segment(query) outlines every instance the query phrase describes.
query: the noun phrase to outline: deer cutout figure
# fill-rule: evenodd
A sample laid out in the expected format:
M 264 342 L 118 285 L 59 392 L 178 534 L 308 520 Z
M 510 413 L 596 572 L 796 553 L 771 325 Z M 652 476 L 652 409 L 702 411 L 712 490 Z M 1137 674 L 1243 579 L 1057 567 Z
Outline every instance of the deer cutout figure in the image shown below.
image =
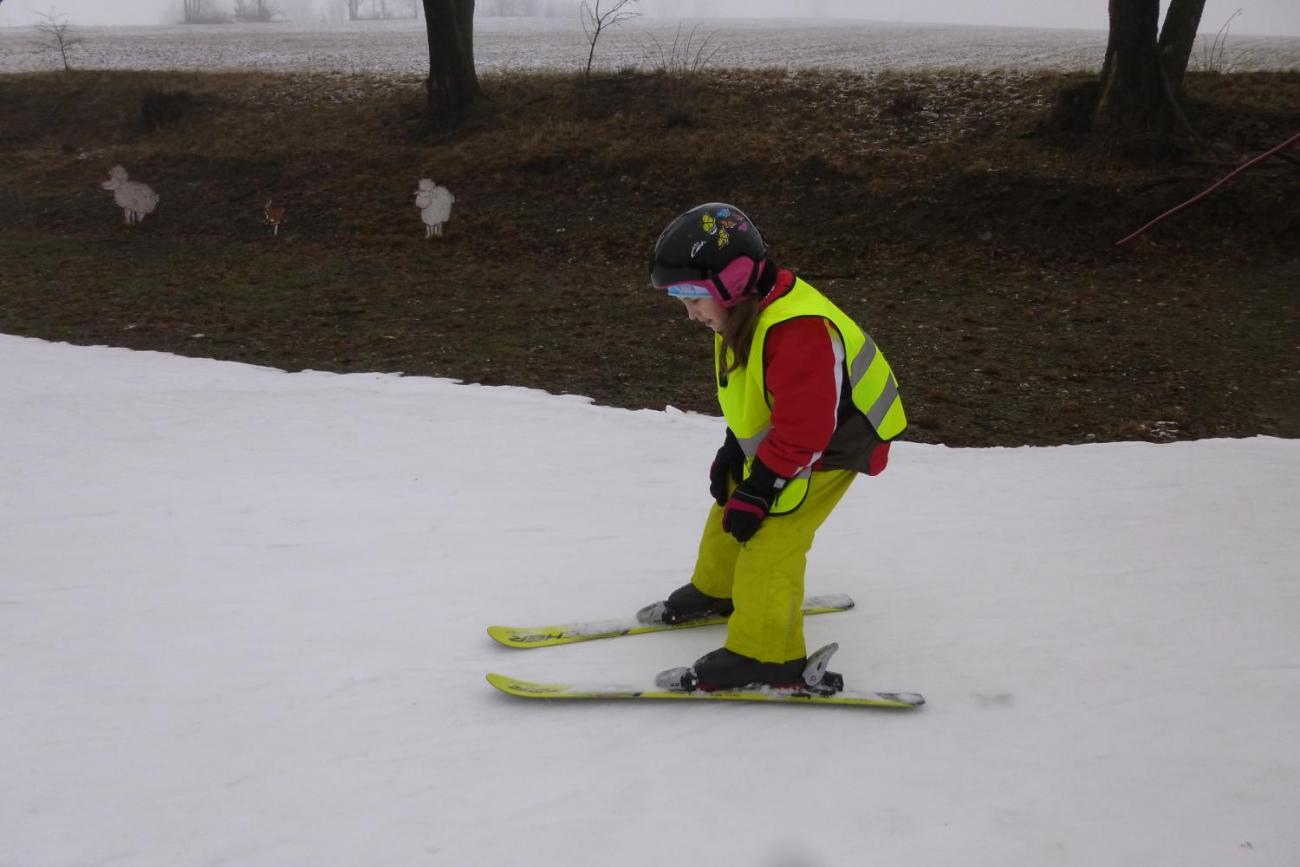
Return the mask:
M 435 184 L 432 179 L 420 179 L 415 197 L 415 206 L 421 209 L 421 217 L 425 227 L 425 238 L 442 236 L 443 226 L 450 218 L 451 209 L 456 197 L 446 188 Z
M 127 225 L 133 225 L 139 222 L 146 216 L 154 211 L 160 200 L 159 196 L 146 184 L 136 181 L 131 181 L 125 167 L 116 164 L 109 170 L 110 178 L 101 184 L 101 188 L 113 192 L 115 203 L 124 210 L 124 220 Z
M 284 206 L 273 206 L 273 199 L 268 199 L 264 205 L 264 222 L 273 226 L 273 235 L 278 237 L 278 229 L 281 223 L 284 221 L 286 210 Z

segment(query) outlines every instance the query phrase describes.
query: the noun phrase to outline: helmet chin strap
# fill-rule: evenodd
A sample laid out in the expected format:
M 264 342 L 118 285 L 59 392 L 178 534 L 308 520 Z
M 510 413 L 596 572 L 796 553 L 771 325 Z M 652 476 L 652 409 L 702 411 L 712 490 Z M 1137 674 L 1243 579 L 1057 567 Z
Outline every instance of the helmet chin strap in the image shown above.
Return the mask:
M 711 281 L 714 287 L 717 291 L 720 298 L 724 304 L 730 304 L 732 301 L 732 297 L 720 275 L 716 274 L 711 276 Z
M 747 292 L 754 288 L 757 284 L 758 279 L 761 272 L 766 263 L 766 258 L 754 261 L 747 283 L 745 291 Z

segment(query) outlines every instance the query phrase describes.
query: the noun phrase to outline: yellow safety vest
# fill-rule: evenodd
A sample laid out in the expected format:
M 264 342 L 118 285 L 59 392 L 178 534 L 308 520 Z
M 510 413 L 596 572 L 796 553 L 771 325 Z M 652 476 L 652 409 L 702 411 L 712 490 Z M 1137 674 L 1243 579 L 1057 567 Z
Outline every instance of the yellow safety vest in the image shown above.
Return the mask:
M 789 291 L 766 306 L 760 314 L 751 345 L 748 364 L 727 374 L 728 360 L 723 358 L 721 335 L 715 335 L 715 358 L 720 406 L 729 427 L 737 438 L 746 456 L 745 476 L 748 476 L 759 446 L 771 430 L 771 394 L 766 390 L 763 354 L 766 335 L 773 327 L 793 319 L 812 316 L 823 318 L 835 328 L 845 349 L 845 372 L 855 408 L 862 413 L 882 441 L 892 440 L 905 430 L 906 420 L 896 380 L 883 354 L 872 339 L 848 316 L 816 289 L 801 279 L 796 279 Z M 798 507 L 806 497 L 812 470 L 807 469 L 787 482 L 776 498 L 770 514 L 788 513 Z

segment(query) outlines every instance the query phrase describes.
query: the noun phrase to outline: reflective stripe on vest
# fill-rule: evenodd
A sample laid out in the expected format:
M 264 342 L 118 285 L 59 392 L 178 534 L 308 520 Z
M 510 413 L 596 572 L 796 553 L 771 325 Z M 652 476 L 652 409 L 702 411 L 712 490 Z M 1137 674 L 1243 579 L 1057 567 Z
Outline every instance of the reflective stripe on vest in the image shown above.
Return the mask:
M 720 374 L 726 366 L 721 355 L 721 336 L 715 336 L 715 362 L 717 366 L 719 402 L 728 425 L 737 438 L 746 456 L 746 476 L 759 447 L 771 430 L 771 405 L 764 379 L 763 353 L 766 334 L 774 327 L 789 320 L 811 316 L 821 317 L 836 329 L 844 346 L 849 385 L 854 406 L 864 415 L 883 442 L 897 437 L 907 425 L 896 380 L 883 354 L 873 340 L 856 323 L 816 289 L 797 278 L 790 291 L 764 308 L 760 314 L 750 349 L 751 363 L 724 377 Z M 806 496 L 812 469 L 806 469 L 788 483 L 777 497 L 770 513 L 778 514 L 794 511 Z

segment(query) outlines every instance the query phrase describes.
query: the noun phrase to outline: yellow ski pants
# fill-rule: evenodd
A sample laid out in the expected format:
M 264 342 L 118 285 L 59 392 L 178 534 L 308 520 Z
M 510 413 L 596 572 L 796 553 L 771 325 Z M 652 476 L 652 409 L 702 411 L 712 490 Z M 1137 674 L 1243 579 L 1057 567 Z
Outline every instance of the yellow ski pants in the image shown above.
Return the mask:
M 806 657 L 802 608 L 807 555 L 815 534 L 848 489 L 857 473 L 850 470 L 830 470 L 814 472 L 805 501 L 792 513 L 765 518 L 755 535 L 744 545 L 722 529 L 723 509 L 715 504 L 710 510 L 703 532 L 692 583 L 702 592 L 714 597 L 731 598 L 736 609 L 728 621 L 726 647 L 734 652 L 764 662 L 783 662 Z

